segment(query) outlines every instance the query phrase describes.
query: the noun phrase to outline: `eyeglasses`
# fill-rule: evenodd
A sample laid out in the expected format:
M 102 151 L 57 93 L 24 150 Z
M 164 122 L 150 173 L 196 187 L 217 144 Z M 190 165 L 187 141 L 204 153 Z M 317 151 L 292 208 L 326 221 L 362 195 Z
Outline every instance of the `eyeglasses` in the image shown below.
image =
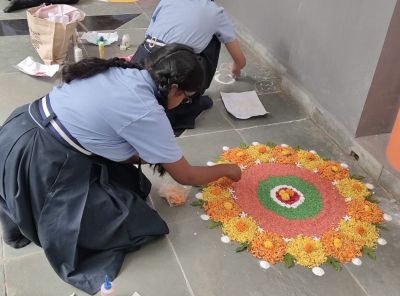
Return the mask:
M 185 96 L 185 97 L 182 101 L 182 103 L 192 103 L 192 98 L 191 96 L 193 95 L 187 95 L 189 94 L 185 91 L 183 91 L 183 93 Z

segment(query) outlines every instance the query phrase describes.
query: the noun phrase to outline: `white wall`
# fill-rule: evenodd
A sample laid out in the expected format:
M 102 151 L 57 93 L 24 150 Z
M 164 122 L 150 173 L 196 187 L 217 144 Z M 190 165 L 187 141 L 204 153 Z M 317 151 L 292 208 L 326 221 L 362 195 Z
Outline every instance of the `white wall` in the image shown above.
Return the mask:
M 351 134 L 355 134 L 381 51 L 396 2 L 396 0 L 330 0 L 254 0 L 250 1 L 236 0 L 218 0 L 218 4 L 224 7 L 228 14 L 242 26 L 282 64 L 287 68 L 287 73 L 312 95 L 322 107 L 342 123 Z

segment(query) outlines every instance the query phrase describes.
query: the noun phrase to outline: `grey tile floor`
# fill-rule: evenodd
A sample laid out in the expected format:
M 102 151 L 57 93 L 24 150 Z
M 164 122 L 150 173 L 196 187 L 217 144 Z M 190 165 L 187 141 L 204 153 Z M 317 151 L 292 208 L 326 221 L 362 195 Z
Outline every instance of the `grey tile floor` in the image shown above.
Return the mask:
M 151 202 L 170 227 L 169 235 L 127 256 L 121 271 L 115 283 L 119 296 L 130 296 L 135 290 L 143 296 L 234 296 L 245 295 L 254 296 L 275 295 L 279 296 L 300 295 L 316 295 L 395 296 L 400 295 L 400 208 L 398 202 L 378 186 L 375 191 L 381 207 L 395 218 L 388 225 L 389 230 L 381 235 L 388 240 L 388 245 L 378 249 L 376 262 L 364 257 L 362 267 L 348 265 L 339 273 L 326 266 L 326 275 L 321 278 L 315 276 L 307 269 L 296 267 L 290 270 L 279 264 L 267 270 L 260 269 L 256 259 L 245 253 L 235 254 L 235 243 L 225 245 L 220 242 L 220 230 L 209 230 L 206 222 L 199 219 L 200 209 L 187 205 L 171 209 L 156 193 L 161 181 L 148 167 L 145 171 L 154 184 L 151 196 Z M 244 46 L 248 62 L 244 75 L 232 85 L 223 85 L 214 81 L 208 92 L 215 104 L 213 108 L 198 116 L 196 129 L 185 131 L 178 140 L 188 160 L 195 165 L 201 165 L 216 157 L 224 145 L 233 146 L 254 141 L 284 143 L 316 150 L 323 156 L 347 162 L 355 174 L 364 174 L 357 164 L 336 145 L 334 141 L 309 119 L 300 106 L 279 90 L 279 78 L 272 69 L 261 60 L 248 48 Z M 0 276 L 0 295 L 26 296 L 69 295 L 74 292 L 80 296 L 86 294 L 61 281 L 50 267 L 41 249 L 32 244 L 18 251 L 2 244 Z M 0 37 L 0 123 L 16 107 L 44 94 L 59 82 L 59 78 L 46 79 L 30 77 L 12 67 L 29 55 L 39 59 L 30 44 L 29 36 Z M 89 15 L 140 13 L 140 16 L 125 24 L 117 30 L 121 35 L 129 32 L 134 48 L 141 42 L 151 14 L 158 1 L 152 0 L 141 0 L 134 4 L 114 4 L 91 0 L 81 0 L 78 6 Z M 271 113 L 267 116 L 244 121 L 236 120 L 227 113 L 220 98 L 219 91 L 238 92 L 256 89 L 265 108 Z M 132 51 L 121 52 L 116 44 L 106 48 L 107 57 L 126 55 Z M 25 18 L 24 11 L 10 14 L 0 13 L 0 20 Z M 219 70 L 223 73 L 230 58 L 224 49 L 221 53 Z M 86 44 L 84 54 L 97 56 L 97 47 Z M 198 188 L 192 188 L 188 201 L 193 200 Z

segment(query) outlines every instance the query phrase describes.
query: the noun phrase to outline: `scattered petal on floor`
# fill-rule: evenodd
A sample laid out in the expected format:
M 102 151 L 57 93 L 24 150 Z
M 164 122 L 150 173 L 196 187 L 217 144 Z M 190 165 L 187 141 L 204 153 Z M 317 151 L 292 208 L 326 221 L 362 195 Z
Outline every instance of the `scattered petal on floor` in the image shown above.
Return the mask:
M 206 221 L 210 219 L 210 217 L 208 215 L 204 214 L 203 214 L 199 217 L 203 220 Z
M 259 264 L 262 269 L 267 269 L 271 267 L 271 266 L 267 261 L 261 260 L 263 261 L 259 261 Z
M 319 276 L 323 276 L 325 274 L 324 270 L 320 267 L 315 267 L 311 269 L 313 270 L 312 271 L 315 275 Z

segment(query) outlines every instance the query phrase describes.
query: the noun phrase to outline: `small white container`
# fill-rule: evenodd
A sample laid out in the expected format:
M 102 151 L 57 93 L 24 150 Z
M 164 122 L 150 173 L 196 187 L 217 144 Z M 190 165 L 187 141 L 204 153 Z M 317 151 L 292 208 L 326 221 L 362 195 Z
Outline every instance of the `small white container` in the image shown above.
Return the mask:
M 79 48 L 76 44 L 74 47 L 74 58 L 75 62 L 78 62 L 82 60 L 83 58 L 83 53 L 81 48 Z

